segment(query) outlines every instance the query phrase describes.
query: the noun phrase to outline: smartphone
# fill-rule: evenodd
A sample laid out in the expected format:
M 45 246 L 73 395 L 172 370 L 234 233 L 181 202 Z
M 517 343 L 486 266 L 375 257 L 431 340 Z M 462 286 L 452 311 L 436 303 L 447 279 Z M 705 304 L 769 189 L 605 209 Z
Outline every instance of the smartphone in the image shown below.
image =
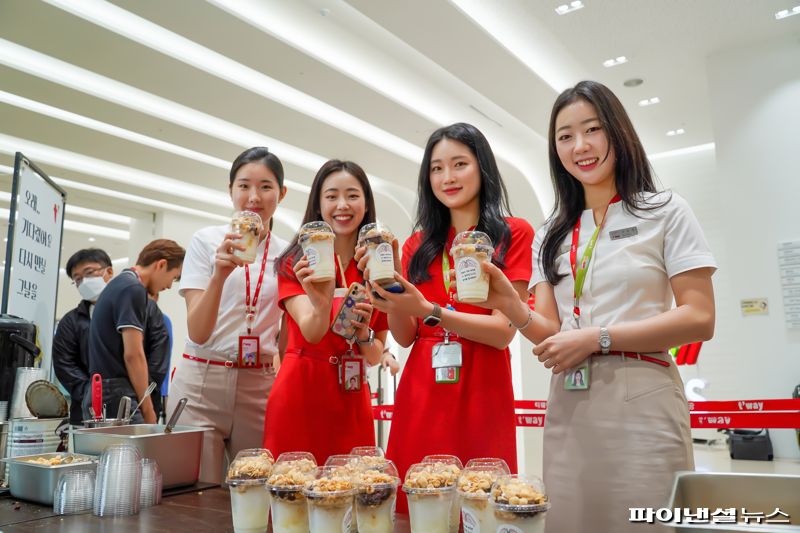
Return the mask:
M 353 325 L 354 322 L 359 322 L 364 318 L 354 312 L 356 304 L 363 302 L 368 301 L 368 296 L 365 287 L 358 282 L 354 282 L 350 286 L 336 314 L 331 327 L 333 332 L 345 338 L 349 339 L 354 337 L 356 333 L 356 329 Z
M 399 294 L 404 292 L 404 286 L 399 282 L 396 281 L 391 284 L 386 286 L 380 286 L 385 290 L 395 294 Z M 384 298 L 380 296 L 377 291 L 372 290 L 372 294 L 379 299 L 383 300 Z

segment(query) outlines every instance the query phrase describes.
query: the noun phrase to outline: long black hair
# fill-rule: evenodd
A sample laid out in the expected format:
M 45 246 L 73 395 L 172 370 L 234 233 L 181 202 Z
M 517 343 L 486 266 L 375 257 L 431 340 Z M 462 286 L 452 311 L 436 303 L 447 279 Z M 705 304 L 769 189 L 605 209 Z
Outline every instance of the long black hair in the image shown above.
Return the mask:
M 584 100 L 595 108 L 600 124 L 608 139 L 609 151 L 607 158 L 612 149 L 615 157 L 615 187 L 625 209 L 632 213 L 636 210 L 651 210 L 662 206 L 670 200 L 657 204 L 649 204 L 644 200 L 643 193 L 657 193 L 653 171 L 641 142 L 623 105 L 610 89 L 596 81 L 581 81 L 577 85 L 562 92 L 555 101 L 550 118 L 548 137 L 550 170 L 552 183 L 556 193 L 554 209 L 548 220 L 549 227 L 542 243 L 541 257 L 545 278 L 553 285 L 558 284 L 564 276 L 558 274 L 555 264 L 561 245 L 577 221 L 585 207 L 584 191 L 580 182 L 567 171 L 561 162 L 556 147 L 556 119 L 563 108 L 580 100 Z
M 508 195 L 491 148 L 483 134 L 474 126 L 464 123 L 457 123 L 436 130 L 428 139 L 420 169 L 418 183 L 418 204 L 414 230 L 421 230 L 423 241 L 410 259 L 408 276 L 411 283 L 419 283 L 430 279 L 428 268 L 432 261 L 441 254 L 448 237 L 451 221 L 449 209 L 435 197 L 430 181 L 430 168 L 432 152 L 436 144 L 446 138 L 466 145 L 476 158 L 480 172 L 479 209 L 479 220 L 476 230 L 484 232 L 491 238 L 497 251 L 492 261 L 502 269 L 505 265 L 503 259 L 511 240 L 511 232 L 505 217 L 510 215 Z
M 328 161 L 321 166 L 313 180 L 309 194 L 307 206 L 301 225 L 314 221 L 322 220 L 321 203 L 322 189 L 326 178 L 331 174 L 338 171 L 346 172 L 355 178 L 359 183 L 363 191 L 366 210 L 358 230 L 366 224 L 376 222 L 376 210 L 373 192 L 366 174 L 359 165 L 351 161 L 343 161 L 335 159 Z M 290 276 L 286 271 L 287 263 L 291 265 L 302 257 L 302 249 L 298 241 L 298 234 L 295 235 L 290 243 L 275 263 L 275 270 L 279 275 Z

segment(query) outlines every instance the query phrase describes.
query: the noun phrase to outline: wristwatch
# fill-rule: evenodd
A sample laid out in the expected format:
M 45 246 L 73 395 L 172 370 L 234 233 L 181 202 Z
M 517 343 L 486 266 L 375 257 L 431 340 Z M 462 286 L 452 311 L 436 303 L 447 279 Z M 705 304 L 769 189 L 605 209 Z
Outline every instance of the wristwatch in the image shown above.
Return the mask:
M 359 345 L 372 345 L 374 341 L 375 336 L 375 332 L 372 328 L 368 328 L 368 338 L 365 340 L 360 340 L 356 338 L 356 343 Z
M 608 331 L 607 327 L 600 327 L 599 343 L 602 355 L 606 355 L 609 353 L 611 345 L 611 338 Z
M 431 314 L 427 316 L 422 320 L 423 324 L 427 326 L 434 327 L 439 325 L 441 321 L 441 307 L 438 303 L 433 303 L 433 308 Z

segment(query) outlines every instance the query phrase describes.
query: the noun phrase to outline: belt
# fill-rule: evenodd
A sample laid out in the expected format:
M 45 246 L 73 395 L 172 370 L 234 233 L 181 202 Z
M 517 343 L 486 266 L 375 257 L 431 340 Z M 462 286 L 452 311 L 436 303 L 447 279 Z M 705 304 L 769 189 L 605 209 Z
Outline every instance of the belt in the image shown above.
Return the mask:
M 336 366 L 339 362 L 339 357 L 335 355 L 330 355 L 329 353 L 312 351 L 302 347 L 298 349 L 290 349 L 286 351 L 286 355 L 294 355 L 298 357 L 305 357 L 329 363 Z
M 591 356 L 621 356 L 625 358 L 630 358 L 648 362 L 660 365 L 668 368 L 671 364 L 667 361 L 662 360 L 658 358 L 634 352 L 614 351 L 610 351 L 606 354 L 599 352 L 593 352 Z
M 229 360 L 225 361 L 220 361 L 210 360 L 183 353 L 183 358 L 200 363 L 216 366 L 223 366 L 227 368 L 240 368 L 238 362 Z M 241 368 L 249 369 L 264 368 L 271 368 L 273 363 L 263 363 L 257 366 L 242 366 Z

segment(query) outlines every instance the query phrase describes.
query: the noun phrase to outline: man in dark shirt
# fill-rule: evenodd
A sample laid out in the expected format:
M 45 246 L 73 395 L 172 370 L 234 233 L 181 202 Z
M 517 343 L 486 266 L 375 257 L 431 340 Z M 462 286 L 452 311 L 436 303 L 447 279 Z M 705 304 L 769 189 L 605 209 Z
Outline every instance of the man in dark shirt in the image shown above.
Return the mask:
M 70 423 L 74 425 L 81 425 L 83 419 L 81 406 L 86 385 L 89 381 L 88 368 L 88 336 L 90 320 L 93 306 L 103 289 L 113 276 L 111 259 L 106 252 L 100 249 L 83 249 L 72 255 L 66 263 L 66 272 L 76 286 L 82 299 L 78 306 L 65 314 L 59 322 L 53 341 L 53 363 L 56 376 L 71 396 Z
M 108 284 L 97 302 L 90 326 L 89 345 L 89 374 L 100 373 L 103 379 L 103 402 L 114 409 L 122 396 L 130 397 L 134 405 L 144 398 L 142 405 L 133 420 L 134 423 L 156 423 L 156 413 L 151 399 L 143 397 L 150 380 L 148 361 L 146 355 L 146 341 L 149 337 L 149 303 L 148 293 L 155 294 L 172 286 L 173 281 L 180 277 L 185 250 L 172 240 L 158 239 L 147 245 L 141 252 L 134 268 L 125 270 Z M 86 394 L 83 403 L 84 416 L 91 417 L 91 394 Z M 167 335 L 164 329 L 163 340 L 168 343 Z
M 78 289 L 82 299 L 78 306 L 65 314 L 59 322 L 53 341 L 53 362 L 55 373 L 60 382 L 71 396 L 70 421 L 71 425 L 81 425 L 84 418 L 82 406 L 85 391 L 90 380 L 88 346 L 90 322 L 94 309 L 94 305 L 106 285 L 113 278 L 113 270 L 111 260 L 107 253 L 100 249 L 91 248 L 80 250 L 71 256 L 65 266 L 66 272 Z M 165 382 L 170 360 L 171 344 L 168 336 L 170 331 L 162 314 L 155 301 L 149 300 L 148 305 L 147 335 L 145 342 L 149 373 L 152 380 L 160 383 Z M 115 406 L 108 404 L 108 417 L 116 416 Z

